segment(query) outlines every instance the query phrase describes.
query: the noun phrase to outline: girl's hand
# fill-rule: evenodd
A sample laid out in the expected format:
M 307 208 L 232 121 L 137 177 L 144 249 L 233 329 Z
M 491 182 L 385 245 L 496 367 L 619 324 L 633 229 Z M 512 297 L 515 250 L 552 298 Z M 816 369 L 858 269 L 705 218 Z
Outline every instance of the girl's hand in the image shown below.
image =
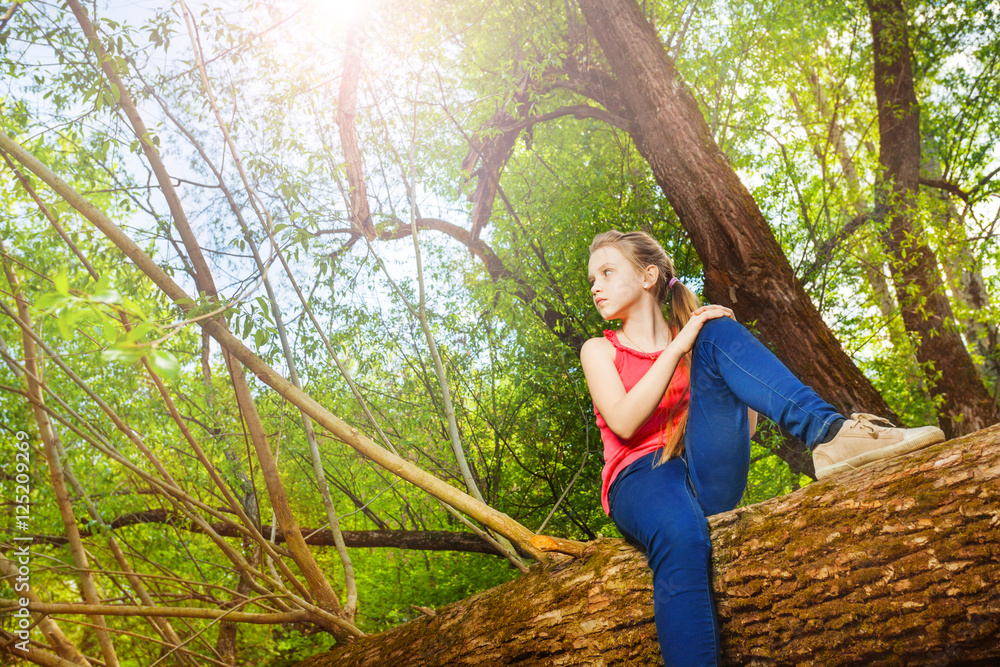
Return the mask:
M 682 355 L 691 350 L 702 327 L 706 321 L 722 317 L 729 317 L 735 321 L 733 311 L 726 307 L 718 305 L 706 305 L 695 310 L 689 320 L 670 344 L 676 351 L 678 355 Z

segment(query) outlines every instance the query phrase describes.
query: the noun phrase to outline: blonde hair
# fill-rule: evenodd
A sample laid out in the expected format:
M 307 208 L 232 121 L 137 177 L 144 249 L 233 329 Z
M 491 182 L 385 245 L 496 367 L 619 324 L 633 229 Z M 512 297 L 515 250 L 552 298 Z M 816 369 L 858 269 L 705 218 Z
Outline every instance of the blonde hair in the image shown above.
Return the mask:
M 670 301 L 670 315 L 668 323 L 672 335 L 676 335 L 688 321 L 695 310 L 701 306 L 699 298 L 683 283 L 678 280 L 671 288 L 670 281 L 677 277 L 673 262 L 660 243 L 647 233 L 638 231 L 624 233 L 613 230 L 596 235 L 589 248 L 591 255 L 600 248 L 609 247 L 616 248 L 639 271 L 644 274 L 649 266 L 655 266 L 659 271 L 652 288 L 652 293 L 661 307 Z M 671 426 L 669 434 L 661 430 L 662 453 L 660 463 L 675 457 L 683 450 L 683 439 L 689 410 L 685 408 L 675 428 Z M 690 350 L 682 360 L 683 370 L 679 366 L 678 371 L 689 372 L 691 356 Z M 664 424 L 671 424 L 676 417 L 677 403 L 664 420 Z

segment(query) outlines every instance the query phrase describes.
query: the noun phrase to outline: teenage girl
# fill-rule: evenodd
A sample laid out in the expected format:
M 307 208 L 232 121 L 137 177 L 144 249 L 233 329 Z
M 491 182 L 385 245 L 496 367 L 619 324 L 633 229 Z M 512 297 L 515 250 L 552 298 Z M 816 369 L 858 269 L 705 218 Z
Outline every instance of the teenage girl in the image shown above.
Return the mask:
M 590 248 L 589 280 L 595 305 L 604 320 L 621 320 L 620 328 L 585 342 L 580 355 L 604 445 L 601 500 L 604 508 L 626 539 L 644 548 L 652 571 L 655 623 L 663 657 L 669 666 L 716 665 L 719 658 L 719 638 L 710 585 L 711 547 L 706 516 L 735 508 L 744 493 L 749 469 L 750 443 L 758 412 L 766 415 L 812 449 L 818 478 L 944 440 L 938 428 L 902 429 L 886 427 L 873 415 L 855 414 L 849 421 L 792 375 L 775 356 L 736 321 L 730 308 L 716 305 L 701 306 L 696 296 L 676 278 L 672 261 L 661 246 L 646 233 L 610 231 L 596 236 Z M 669 299 L 671 319 L 666 321 L 662 309 Z

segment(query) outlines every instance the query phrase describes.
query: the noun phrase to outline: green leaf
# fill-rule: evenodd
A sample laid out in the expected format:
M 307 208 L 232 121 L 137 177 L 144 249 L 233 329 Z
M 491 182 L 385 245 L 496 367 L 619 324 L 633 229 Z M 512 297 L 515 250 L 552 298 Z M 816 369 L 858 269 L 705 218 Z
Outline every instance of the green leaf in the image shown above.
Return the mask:
M 262 312 L 267 321 L 273 324 L 274 322 L 271 310 L 270 302 L 266 298 L 262 296 L 258 296 L 256 299 L 259 305 L 261 306 Z
M 151 324 L 147 322 L 141 322 L 132 329 L 126 336 L 125 341 L 128 343 L 136 343 L 147 335 L 153 328 Z
M 150 365 L 157 374 L 170 379 L 176 379 L 179 375 L 180 369 L 178 359 L 170 351 L 156 349 L 149 356 Z
M 49 292 L 50 293 L 45 293 L 36 298 L 35 303 L 36 307 L 42 310 L 48 310 L 63 304 L 67 301 L 67 298 L 57 293 Z
M 64 269 L 60 269 L 53 277 L 53 282 L 56 289 L 62 296 L 69 296 L 69 284 L 67 275 Z
M 65 310 L 56 319 L 57 324 L 60 334 L 63 339 L 68 341 L 72 338 L 74 327 L 74 319 L 69 311 Z
M 113 343 L 117 341 L 118 334 L 117 329 L 112 323 L 108 322 L 100 327 L 102 335 L 106 342 Z
M 140 307 L 138 303 L 127 297 L 122 298 L 122 304 L 129 312 L 134 314 L 143 319 L 147 318 L 146 317 L 144 310 Z
M 101 292 L 107 290 L 111 288 L 111 281 L 110 272 L 106 272 L 100 275 L 95 288 L 95 292 Z M 78 243 L 78 239 L 74 241 Z
M 126 343 L 122 343 L 102 352 L 102 356 L 106 361 L 117 362 L 130 363 L 138 360 L 145 356 L 145 349 L 139 346 Z
M 92 295 L 91 300 L 98 303 L 113 304 L 119 304 L 122 300 L 120 293 L 116 290 L 112 289 L 107 289 Z

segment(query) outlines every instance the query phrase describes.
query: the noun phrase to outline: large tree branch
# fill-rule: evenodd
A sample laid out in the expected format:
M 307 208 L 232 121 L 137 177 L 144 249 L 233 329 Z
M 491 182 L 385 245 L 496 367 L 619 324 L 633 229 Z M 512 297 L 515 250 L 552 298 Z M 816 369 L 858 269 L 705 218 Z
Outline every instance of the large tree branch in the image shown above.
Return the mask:
M 361 57 L 364 35 L 363 30 L 355 29 L 349 32 L 343 72 L 338 95 L 337 122 L 341 144 L 345 154 L 347 179 L 350 190 L 349 195 L 350 211 L 352 223 L 357 231 L 369 239 L 375 238 L 375 231 L 367 199 L 367 193 L 363 170 L 363 162 L 356 129 L 357 88 L 361 70 Z
M 442 232 L 463 244 L 479 259 L 484 263 L 490 276 L 493 281 L 508 280 L 515 284 L 515 295 L 531 308 L 538 308 L 536 312 L 550 330 L 561 340 L 574 349 L 579 350 L 587 338 L 585 334 L 577 329 L 566 314 L 557 309 L 540 297 L 534 288 L 508 270 L 492 248 L 481 239 L 472 235 L 469 231 L 452 223 L 434 218 L 418 218 L 416 223 L 419 230 L 427 229 Z M 392 229 L 383 229 L 379 234 L 379 240 L 394 240 L 408 237 L 411 232 L 409 225 L 396 220 L 396 227 Z
M 122 605 L 92 604 L 28 603 L 29 611 L 50 615 L 80 615 L 93 616 L 97 615 L 131 617 L 164 617 L 225 620 L 232 622 L 254 624 L 277 624 L 310 621 L 315 621 L 307 611 L 301 610 L 287 612 L 255 613 L 192 607 L 153 607 Z M 18 607 L 16 600 L 0 600 L 0 611 L 12 611 Z
M 624 94 L 617 80 L 610 74 L 600 69 L 584 64 L 572 58 L 566 58 L 560 69 L 552 71 L 551 75 L 555 77 L 554 87 L 567 89 L 577 93 L 601 105 L 616 118 L 623 119 L 626 129 L 632 132 L 634 128 L 632 117 L 625 100 Z
M 481 231 L 487 224 L 492 213 L 502 171 L 512 155 L 521 128 L 510 114 L 501 109 L 494 114 L 484 131 L 471 142 L 469 151 L 462 163 L 462 169 L 477 179 L 476 190 L 468 197 L 473 203 L 470 239 L 478 240 Z
M 577 119 L 594 119 L 599 120 L 624 130 L 628 130 L 630 126 L 628 121 L 604 109 L 588 105 L 581 104 L 561 107 L 555 110 L 534 116 L 530 116 L 507 126 L 498 128 L 504 132 L 524 129 L 535 125 L 562 117 L 571 116 Z
M 491 279 L 495 282 L 502 280 L 512 281 L 515 285 L 515 295 L 526 305 L 531 308 L 552 332 L 561 340 L 575 350 L 579 350 L 587 339 L 585 332 L 580 332 L 566 314 L 538 296 L 537 291 L 528 283 L 518 278 L 508 269 L 492 248 L 481 239 L 477 238 L 473 240 L 469 231 L 453 223 L 435 218 L 417 218 L 416 223 L 418 230 L 431 230 L 441 232 L 465 245 L 476 258 L 483 262 Z M 379 232 L 377 238 L 384 241 L 406 238 L 411 232 L 409 225 L 397 219 L 393 219 L 394 227 L 384 228 Z M 355 234 L 351 228 L 333 228 L 314 231 L 296 228 L 315 236 L 333 234 Z
M 477 178 L 477 188 L 470 197 L 474 205 L 472 216 L 471 239 L 478 239 L 481 231 L 489 221 L 500 185 L 500 177 L 513 152 L 520 131 L 551 120 L 568 116 L 580 119 L 588 118 L 600 120 L 627 130 L 628 124 L 624 119 L 598 107 L 580 104 L 562 107 L 539 115 L 523 115 L 519 121 L 503 110 L 497 111 L 488 123 L 485 131 L 470 141 L 470 149 L 461 166 L 464 170 Z M 521 107 L 524 111 L 529 105 L 525 103 Z
M 33 644 L 26 643 L 26 652 L 20 649 L 18 636 L 4 629 L 0 629 L 0 651 L 16 660 L 29 662 L 44 667 L 80 667 L 80 663 L 72 662 L 55 653 L 44 650 Z M 36 611 L 32 613 L 41 616 Z
M 532 81 L 526 74 L 513 98 L 518 102 L 518 120 L 504 109 L 497 110 L 480 133 L 472 138 L 467 138 L 470 149 L 461 166 L 464 171 L 477 178 L 477 188 L 469 197 L 474 206 L 472 215 L 471 238 L 478 239 L 481 231 L 489 221 L 500 186 L 500 178 L 504 168 L 511 157 L 520 132 L 525 129 L 532 130 L 535 125 L 566 116 L 572 116 L 578 119 L 591 118 L 601 120 L 617 127 L 627 128 L 627 121 L 605 109 L 582 104 L 566 106 L 538 115 L 530 115 L 532 100 L 529 90 Z
M 345 546 L 355 548 L 393 548 L 435 551 L 454 551 L 502 555 L 473 533 L 446 531 L 387 530 L 343 531 Z M 129 526 L 167 523 L 192 532 L 204 532 L 198 525 L 185 520 L 183 516 L 165 509 L 154 509 L 122 515 L 108 522 L 108 529 L 115 530 Z M 307 544 L 317 546 L 335 546 L 334 538 L 330 529 L 317 529 L 303 528 L 302 531 Z M 211 527 L 219 535 L 225 537 L 242 538 L 243 534 L 233 524 L 215 523 Z M 61 546 L 68 542 L 67 537 L 54 535 L 35 535 L 35 542 Z M 275 532 L 275 543 L 285 543 L 284 534 L 278 528 Z M 90 537 L 95 531 L 80 527 L 80 538 Z M 265 523 L 261 528 L 261 533 L 270 534 L 273 527 Z
M 970 203 L 970 195 L 964 191 L 956 184 L 946 181 L 938 179 L 932 179 L 921 177 L 918 183 L 923 186 L 930 187 L 948 192 L 957 196 L 963 200 L 966 204 Z
M 441 232 L 463 244 L 475 256 L 484 264 L 492 280 L 513 279 L 511 272 L 506 269 L 502 261 L 484 240 L 474 236 L 470 231 L 450 222 L 435 218 L 420 217 L 416 221 L 418 231 L 431 230 Z M 402 239 L 410 236 L 412 231 L 409 225 L 403 221 L 395 219 L 395 228 L 383 229 L 379 234 L 378 238 L 385 241 Z

